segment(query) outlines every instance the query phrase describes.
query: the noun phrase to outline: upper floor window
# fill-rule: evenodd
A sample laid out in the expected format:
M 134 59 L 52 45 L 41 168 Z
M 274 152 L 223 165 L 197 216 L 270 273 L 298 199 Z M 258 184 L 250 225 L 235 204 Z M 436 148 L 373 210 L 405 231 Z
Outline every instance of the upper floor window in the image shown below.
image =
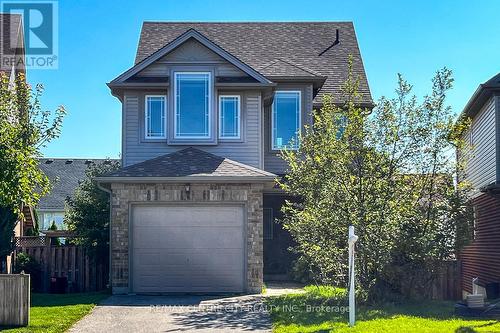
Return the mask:
M 146 139 L 162 139 L 166 138 L 166 116 L 165 103 L 166 99 L 165 96 L 159 95 L 147 95 L 145 98 L 145 135 Z
M 223 96 L 219 96 L 219 137 L 222 139 L 240 139 L 240 96 L 229 96 L 225 95 Z
M 175 99 L 174 100 L 175 109 L 174 126 L 174 138 L 206 139 L 211 137 L 210 129 L 211 99 L 211 72 L 176 72 L 174 82 Z
M 52 212 L 39 212 L 38 215 L 38 219 L 41 223 L 40 230 L 50 230 L 53 224 L 55 225 L 57 230 L 65 230 L 66 228 L 65 224 L 64 223 L 64 211 L 54 211 Z
M 286 149 L 297 149 L 299 144 L 298 139 L 301 123 L 301 91 L 276 91 L 272 109 L 272 150 Z

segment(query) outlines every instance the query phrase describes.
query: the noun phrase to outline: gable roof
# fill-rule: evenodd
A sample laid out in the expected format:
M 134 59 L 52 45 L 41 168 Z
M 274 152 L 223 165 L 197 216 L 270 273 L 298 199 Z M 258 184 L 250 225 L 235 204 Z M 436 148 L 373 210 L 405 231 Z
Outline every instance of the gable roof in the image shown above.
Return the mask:
M 193 28 L 189 28 L 189 29 L 163 45 L 162 47 L 155 51 L 147 57 L 138 62 L 131 68 L 109 83 L 111 86 L 115 83 L 121 83 L 159 59 L 190 39 L 193 38 L 226 60 L 258 81 L 263 84 L 273 84 L 267 78 L 219 46 L 204 36 Z
M 500 72 L 485 82 L 480 84 L 464 108 L 462 114 L 469 117 L 473 117 L 477 114 L 484 104 L 493 94 L 500 95 Z
M 49 210 L 57 210 L 62 211 L 65 207 L 65 201 L 67 197 L 73 196 L 75 190 L 79 184 L 86 176 L 85 172 L 90 164 L 95 163 L 100 163 L 106 161 L 106 159 L 91 159 L 43 158 L 38 160 L 40 168 L 49 179 L 52 186 L 51 191 L 41 199 L 36 209 Z
M 326 80 L 318 94 L 314 100 L 315 104 L 321 103 L 322 95 L 326 93 L 332 94 L 335 102 L 343 102 L 341 87 L 346 80 L 348 72 L 347 68 L 349 56 L 353 57 L 353 73 L 359 78 L 360 84 L 359 90 L 363 103 L 373 104 L 361 56 L 352 22 L 245 22 L 223 23 L 201 22 L 144 22 L 138 46 L 135 63 L 139 64 L 150 57 L 190 29 L 194 29 L 211 41 L 241 61 L 264 75 L 266 66 L 281 59 L 287 62 L 292 63 L 301 68 L 310 70 L 325 76 Z M 337 43 L 336 38 L 337 28 L 339 32 L 339 39 Z
M 153 182 L 160 178 L 174 181 L 201 180 L 208 180 L 212 181 L 221 180 L 234 182 L 249 181 L 272 181 L 277 175 L 225 158 L 191 147 L 189 147 L 173 153 L 164 155 L 122 168 L 119 170 L 97 178 L 101 182 L 111 182 L 120 180 L 125 181 L 129 180 L 132 181 L 139 179 L 143 182 L 150 178 Z

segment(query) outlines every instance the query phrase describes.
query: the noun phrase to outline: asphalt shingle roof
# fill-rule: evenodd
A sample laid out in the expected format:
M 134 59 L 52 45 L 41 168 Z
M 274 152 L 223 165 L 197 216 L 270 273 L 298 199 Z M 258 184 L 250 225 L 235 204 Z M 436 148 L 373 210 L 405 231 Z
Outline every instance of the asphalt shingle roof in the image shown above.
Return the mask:
M 52 186 L 51 192 L 41 198 L 37 208 L 41 209 L 64 210 L 66 198 L 73 196 L 75 190 L 81 181 L 86 177 L 85 173 L 90 163 L 100 163 L 106 160 L 104 159 L 62 159 L 44 158 L 39 160 L 40 169 L 46 174 L 50 181 Z
M 139 163 L 125 167 L 115 172 L 102 176 L 106 178 L 111 177 L 187 177 L 191 176 L 198 177 L 202 176 L 213 177 L 275 177 L 274 174 L 222 157 L 191 147 L 189 147 L 173 153 L 164 155 Z
M 364 103 L 372 103 L 372 100 L 356 36 L 352 22 L 252 22 L 230 23 L 176 22 L 145 22 L 142 28 L 135 63 L 139 63 L 189 29 L 194 29 L 228 52 L 264 75 L 272 75 L 276 69 L 268 66 L 279 59 L 293 64 L 297 67 L 318 73 L 328 78 L 313 102 L 320 103 L 323 94 L 330 93 L 336 102 L 343 102 L 341 88 L 347 77 L 349 56 L 353 57 L 353 72 L 360 82 L 359 92 Z M 339 32 L 339 43 L 334 46 L 337 28 Z M 272 72 L 267 72 L 266 68 L 270 68 Z
M 264 74 L 269 77 L 278 76 L 286 76 L 293 77 L 291 76 L 302 77 L 308 77 L 306 76 L 315 77 L 321 77 L 321 74 L 306 68 L 300 66 L 288 61 L 282 59 L 278 59 L 273 61 L 269 64 L 262 67 L 261 71 L 266 73 Z

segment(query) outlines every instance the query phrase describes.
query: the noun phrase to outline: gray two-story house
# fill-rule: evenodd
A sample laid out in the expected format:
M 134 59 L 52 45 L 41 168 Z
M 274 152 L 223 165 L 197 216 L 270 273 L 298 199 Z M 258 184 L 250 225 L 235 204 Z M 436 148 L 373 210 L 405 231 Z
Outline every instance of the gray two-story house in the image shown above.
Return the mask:
M 286 173 L 287 165 L 278 154 L 283 149 L 298 149 L 298 135 L 304 125 L 312 122 L 311 110 L 321 107 L 324 94 L 331 94 L 335 102 L 342 103 L 341 87 L 348 74 L 348 58 L 352 56 L 354 73 L 360 82 L 361 104 L 371 105 L 372 101 L 353 25 L 349 22 L 317 22 L 191 23 L 147 22 L 143 25 L 134 65 L 107 85 L 122 104 L 122 169 L 97 179 L 102 187 L 111 193 L 111 284 L 114 293 L 227 292 L 260 292 L 264 274 L 285 274 L 290 255 L 287 250 L 289 237 L 274 221 L 286 196 L 275 185 L 275 178 Z

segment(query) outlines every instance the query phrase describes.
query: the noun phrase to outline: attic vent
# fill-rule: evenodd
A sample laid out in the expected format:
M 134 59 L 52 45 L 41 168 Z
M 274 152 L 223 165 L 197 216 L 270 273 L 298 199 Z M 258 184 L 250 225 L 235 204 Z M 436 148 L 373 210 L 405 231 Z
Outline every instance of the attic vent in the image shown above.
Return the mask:
M 45 164 L 49 164 L 53 163 L 53 160 L 51 159 L 49 159 L 45 161 Z
M 66 159 L 65 164 L 72 164 L 73 160 L 67 160 Z
M 336 38 L 332 45 L 331 45 L 321 52 L 318 56 L 321 56 L 329 50 L 334 46 L 340 43 L 339 36 L 339 29 L 336 29 Z
M 86 160 L 85 163 L 87 165 L 91 164 L 94 162 L 91 160 Z

